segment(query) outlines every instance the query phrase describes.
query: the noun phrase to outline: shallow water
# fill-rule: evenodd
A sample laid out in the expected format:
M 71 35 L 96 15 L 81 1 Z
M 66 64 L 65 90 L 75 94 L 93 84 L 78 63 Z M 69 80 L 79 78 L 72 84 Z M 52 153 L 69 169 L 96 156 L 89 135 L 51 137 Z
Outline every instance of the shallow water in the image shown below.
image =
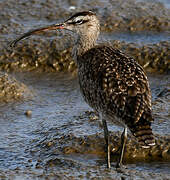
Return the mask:
M 144 44 L 155 44 L 160 42 L 161 41 L 170 41 L 170 33 L 168 32 L 159 33 L 157 32 L 136 32 L 132 33 L 128 32 L 120 33 L 121 32 L 117 33 L 102 33 L 100 38 L 102 41 L 106 41 L 115 40 L 124 41 L 128 43 L 134 43 L 134 42 L 141 45 Z
M 159 2 L 163 3 L 166 8 L 170 8 L 170 4 L 169 0 L 156 0 L 152 1 L 154 0 L 148 0 L 151 2 Z M 146 0 L 135 0 L 138 2 L 149 2 Z
M 169 173 L 170 167 L 170 163 L 164 162 L 155 162 L 151 163 L 138 163 L 135 165 L 133 164 L 128 166 L 129 168 L 133 168 L 139 171 L 153 172 L 158 173 Z
M 40 152 L 45 148 L 43 144 L 48 139 L 48 143 L 53 141 L 53 139 L 58 139 L 72 135 L 75 137 L 88 137 L 97 133 L 102 133 L 103 131 L 99 125 L 99 121 L 90 121 L 84 112 L 91 110 L 82 99 L 78 87 L 77 79 L 70 74 L 58 73 L 43 74 L 39 73 L 15 73 L 14 76 L 19 80 L 27 85 L 31 90 L 33 94 L 33 99 L 22 102 L 0 105 L 0 120 L 1 124 L 0 129 L 0 171 L 2 174 L 8 170 L 7 176 L 11 175 L 11 169 L 16 176 L 21 170 L 27 174 L 34 172 L 42 174 L 43 167 L 37 170 L 36 166 L 39 160 L 43 163 L 48 162 L 48 158 L 53 157 L 53 159 L 57 158 L 66 163 L 62 170 L 61 166 L 59 172 L 66 173 L 66 167 L 73 163 L 72 168 L 77 168 L 78 164 L 83 167 L 78 174 L 82 174 L 101 165 L 102 172 L 104 170 L 105 160 L 101 157 L 97 155 L 82 155 L 80 154 L 64 155 L 56 149 L 46 153 Z M 169 173 L 170 164 L 167 162 L 157 162 L 152 164 L 142 163 L 128 164 L 129 170 L 134 169 L 138 172 L 142 171 L 142 172 L 146 173 L 150 172 L 155 173 Z M 155 121 L 153 124 L 153 130 L 155 134 L 170 135 L 169 128 L 170 128 L 170 124 L 168 120 L 168 115 L 167 110 L 162 112 L 159 111 L 159 118 L 155 116 Z M 157 95 L 162 91 L 160 90 L 168 86 L 168 76 L 163 76 L 159 75 L 157 76 L 149 75 L 154 102 L 158 99 Z M 24 114 L 28 110 L 32 110 L 32 115 L 29 117 Z M 117 129 L 110 123 L 109 128 L 112 131 Z M 154 104 L 153 109 L 153 113 L 157 115 L 156 109 Z M 52 168 L 48 167 L 52 171 L 59 166 L 57 165 Z M 160 83 L 160 79 L 163 79 L 162 83 Z M 165 97 L 164 102 L 169 103 L 167 102 Z M 160 121 L 161 116 L 161 123 L 157 123 Z

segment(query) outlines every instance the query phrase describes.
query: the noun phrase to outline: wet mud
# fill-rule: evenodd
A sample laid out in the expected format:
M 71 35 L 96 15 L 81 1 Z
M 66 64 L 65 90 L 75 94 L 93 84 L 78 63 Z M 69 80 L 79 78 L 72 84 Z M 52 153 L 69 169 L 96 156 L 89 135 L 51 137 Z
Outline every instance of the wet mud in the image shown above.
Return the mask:
M 20 178 L 22 177 L 30 179 L 38 178 L 42 179 L 49 178 L 83 179 L 94 178 L 103 179 L 114 178 L 121 179 L 121 177 L 129 179 L 132 178 L 169 178 L 170 158 L 170 135 L 169 130 L 170 126 L 169 121 L 169 84 L 169 75 L 149 75 L 153 97 L 153 113 L 155 120 L 152 126 L 156 139 L 156 146 L 150 149 L 142 149 L 136 141 L 136 139 L 129 134 L 124 161 L 125 167 L 121 170 L 116 170 L 115 165 L 119 154 L 120 138 L 122 129 L 109 122 L 109 129 L 111 133 L 112 150 L 111 159 L 112 170 L 107 170 L 105 158 L 106 154 L 105 150 L 104 137 L 102 123 L 85 103 L 82 98 L 79 91 L 77 77 L 63 72 L 57 73 L 21 72 L 10 74 L 20 82 L 24 82 L 28 89 L 30 89 L 33 95 L 32 99 L 26 100 L 22 102 L 9 103 L 0 107 L 1 123 L 0 132 L 1 130 L 0 162 L 0 170 L 1 178 Z M 30 110 L 32 115 L 28 116 L 25 113 Z
M 1 30 L 0 61 L 0 69 L 7 71 L 19 69 L 20 70 L 31 70 L 39 68 L 44 71 L 74 71 L 75 65 L 71 57 L 71 48 L 73 45 L 73 37 L 67 32 L 49 32 L 36 37 L 32 37 L 18 44 L 16 48 L 12 49 L 8 47 L 9 43 L 17 37 L 31 29 L 62 21 L 68 17 L 76 11 L 87 10 L 91 9 L 97 13 L 101 20 L 101 30 L 102 32 L 100 38 L 103 42 L 104 39 L 111 44 L 132 56 L 148 71 L 153 72 L 169 72 L 170 66 L 169 58 L 170 60 L 170 30 L 170 21 L 169 19 L 170 15 L 168 5 L 168 3 L 162 3 L 158 1 L 155 3 L 152 1 L 138 1 L 134 0 L 124 1 L 93 1 L 88 1 L 84 2 L 78 1 L 66 1 L 62 2 L 58 1 L 43 1 L 39 2 L 35 1 L 16 1 L 16 7 L 13 6 L 12 0 L 2 1 L 0 6 L 1 10 L 0 17 L 2 21 L 0 29 Z M 135 37 L 131 43 L 127 42 L 130 38 Z M 140 43 L 136 42 L 141 39 Z M 114 41 L 110 40 L 114 37 Z M 117 34 L 121 34 L 118 37 Z
M 76 66 L 71 56 L 72 48 L 71 49 L 72 43 L 67 43 L 74 40 L 67 37 L 62 39 L 62 44 L 63 42 L 67 47 L 60 46 L 61 40 L 53 40 L 49 41 L 41 40 L 40 38 L 36 39 L 36 43 L 31 41 L 20 44 L 14 49 L 4 49 L 2 52 L 2 56 L 0 56 L 0 70 L 7 71 L 11 71 L 15 70 L 22 71 L 29 71 L 36 70 L 50 72 L 60 72 L 58 71 L 76 72 Z M 134 58 L 142 65 L 147 72 L 169 73 L 170 67 L 170 41 L 162 41 L 158 43 L 152 44 L 145 44 L 143 45 L 135 43 L 128 43 L 124 41 L 113 40 L 109 42 L 109 43 L 116 48 L 121 50 L 125 53 Z M 61 49 L 57 48 L 60 47 Z
M 113 1 L 109 0 L 105 1 L 57 1 L 47 0 L 37 1 L 17 0 L 14 6 L 13 0 L 4 0 L 0 2 L 0 17 L 1 21 L 0 26 L 0 71 L 0 133 L 0 179 L 170 179 L 170 115 L 169 111 L 170 107 L 170 79 L 169 75 L 170 65 L 170 6 L 168 1 L 147 1 L 143 0 Z M 58 31 L 46 33 L 26 39 L 21 42 L 14 48 L 9 48 L 9 43 L 20 35 L 31 29 L 62 21 L 75 12 L 90 9 L 94 11 L 99 15 L 101 22 L 101 34 L 97 43 L 108 43 L 121 50 L 125 53 L 135 58 L 144 68 L 148 75 L 152 93 L 152 97 L 153 115 L 155 120 L 152 125 L 154 134 L 156 138 L 156 145 L 149 149 L 142 149 L 130 133 L 128 133 L 128 139 L 124 161 L 125 167 L 118 169 L 115 168 L 116 162 L 118 158 L 120 145 L 121 128 L 115 126 L 110 122 L 108 122 L 109 128 L 111 135 L 111 145 L 112 149 L 111 158 L 111 170 L 106 169 L 106 155 L 103 129 L 102 124 L 89 106 L 85 103 L 80 94 L 77 77 L 77 68 L 71 56 L 72 47 L 74 43 L 74 39 L 73 34 Z
M 18 81 L 13 77 L 7 74 L 8 73 L 2 73 L 1 71 L 0 76 L 0 102 L 2 103 L 6 103 L 14 101 L 19 101 L 19 100 L 23 101 L 27 99 L 31 98 L 32 95 L 31 92 L 27 86 L 22 83 Z

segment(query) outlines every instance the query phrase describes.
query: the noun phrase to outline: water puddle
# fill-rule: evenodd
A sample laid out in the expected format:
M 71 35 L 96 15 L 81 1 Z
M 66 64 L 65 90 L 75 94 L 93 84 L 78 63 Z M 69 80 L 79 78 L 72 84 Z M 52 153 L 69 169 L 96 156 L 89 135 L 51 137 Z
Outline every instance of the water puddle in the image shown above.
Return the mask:
M 128 165 L 129 168 L 131 168 L 135 169 L 139 171 L 152 172 L 154 171 L 156 173 L 169 173 L 170 169 L 170 163 L 168 162 L 154 162 L 150 163 L 141 163 L 143 164 L 139 163 L 131 165 Z
M 147 1 L 149 0 L 136 0 L 136 2 L 155 2 L 153 3 L 158 2 L 159 2 L 163 4 L 166 8 L 170 8 L 170 4 L 169 0 L 153 0 L 155 1 L 151 0 Z
M 89 136 L 103 131 L 99 126 L 98 120 L 90 122 L 85 112 L 91 110 L 84 102 L 81 97 L 78 86 L 77 79 L 68 74 L 61 73 L 59 74 L 55 73 L 51 74 L 29 73 L 17 73 L 19 74 L 14 74 L 17 79 L 23 82 L 32 90 L 33 96 L 32 100 L 27 100 L 29 101 L 0 105 L 0 132 L 1 130 L 0 139 L 0 170 L 3 171 L 7 169 L 12 169 L 14 170 L 18 168 L 23 169 L 34 168 L 35 164 L 37 163 L 36 156 L 33 156 L 30 150 L 39 152 L 39 150 L 34 147 L 34 142 L 43 142 L 43 139 L 47 139 L 51 140 L 72 134 L 77 137 Z M 155 119 L 155 123 L 153 123 L 153 130 L 156 134 L 169 135 L 170 124 L 168 120 L 168 116 L 167 110 L 161 112 L 155 112 L 159 110 L 158 105 L 153 105 L 154 111 L 155 114 L 159 113 L 159 117 L 161 117 L 162 124 L 157 116 Z M 62 156 L 67 160 L 74 161 L 75 165 L 81 162 L 86 166 L 91 165 L 93 166 L 104 163 L 104 160 L 94 155 L 76 155 L 74 156 Z M 136 170 L 138 171 L 142 170 L 147 171 L 149 170 L 153 172 L 169 172 L 170 163 L 156 163 L 152 165 L 151 164 L 136 164 Z M 168 76 L 154 76 L 150 75 L 149 77 L 154 98 L 157 99 L 156 94 L 159 88 L 167 87 L 168 80 Z M 28 110 L 32 110 L 32 114 L 29 118 L 24 114 Z M 109 124 L 109 130 L 115 130 L 113 125 Z M 54 156 L 47 153 L 48 156 Z M 59 157 L 57 154 L 53 157 Z
M 102 33 L 101 36 L 102 41 L 108 41 L 115 40 L 124 41 L 128 43 L 134 43 L 134 42 L 138 44 L 155 44 L 160 42 L 161 41 L 170 41 L 170 33 L 162 32 L 163 33 L 153 32 L 126 32 L 122 33 L 118 32 L 119 33 Z

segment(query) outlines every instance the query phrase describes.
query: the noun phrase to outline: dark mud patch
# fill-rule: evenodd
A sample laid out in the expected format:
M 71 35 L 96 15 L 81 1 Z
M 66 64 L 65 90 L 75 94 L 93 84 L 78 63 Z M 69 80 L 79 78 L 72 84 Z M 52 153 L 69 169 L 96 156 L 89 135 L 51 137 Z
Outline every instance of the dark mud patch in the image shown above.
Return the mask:
M 58 155 L 64 156 L 75 159 L 74 158 L 78 160 L 79 158 L 83 160 L 84 155 L 90 161 L 95 161 L 95 156 L 104 160 L 106 156 L 104 139 L 103 137 L 103 133 L 96 134 L 77 137 L 73 134 L 65 135 L 55 139 L 56 135 L 53 135 L 54 138 L 50 139 L 51 138 L 45 138 L 37 143 L 34 149 L 39 149 L 39 151 L 32 149 L 33 154 L 39 154 L 39 160 L 40 158 L 44 164 L 49 158 L 51 163 Z M 128 136 L 128 141 L 126 147 L 126 152 L 124 158 L 124 163 L 126 164 L 130 163 L 143 162 L 160 162 L 158 161 L 165 162 L 170 162 L 170 136 L 162 137 L 155 133 L 156 139 L 156 144 L 153 148 L 147 149 L 143 149 L 132 136 Z M 111 133 L 111 146 L 112 152 L 111 156 L 112 162 L 117 162 L 120 151 L 120 141 L 121 133 L 117 131 Z M 106 162 L 103 163 L 106 164 Z

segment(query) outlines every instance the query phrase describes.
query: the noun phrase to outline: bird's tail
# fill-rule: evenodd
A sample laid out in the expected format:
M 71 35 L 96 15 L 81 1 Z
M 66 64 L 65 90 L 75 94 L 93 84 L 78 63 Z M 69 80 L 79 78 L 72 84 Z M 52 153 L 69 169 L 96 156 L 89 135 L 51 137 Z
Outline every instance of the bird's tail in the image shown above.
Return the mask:
M 143 148 L 148 148 L 155 145 L 155 140 L 154 136 L 152 132 L 151 126 L 151 122 L 145 121 L 146 122 L 142 121 L 144 122 L 138 123 L 135 125 L 131 127 L 130 128 L 130 129 L 132 133 L 137 139 L 139 143 L 140 143 Z

